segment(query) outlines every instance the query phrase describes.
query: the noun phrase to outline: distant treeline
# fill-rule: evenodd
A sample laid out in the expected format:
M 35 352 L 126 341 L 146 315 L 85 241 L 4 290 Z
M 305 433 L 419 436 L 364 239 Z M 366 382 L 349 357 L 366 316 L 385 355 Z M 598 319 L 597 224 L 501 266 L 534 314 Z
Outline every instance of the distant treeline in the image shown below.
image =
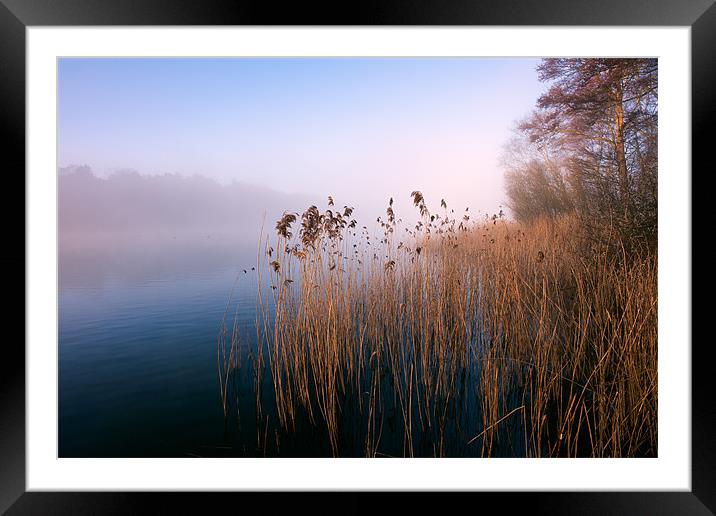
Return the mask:
M 608 231 L 627 246 L 654 249 L 657 235 L 657 179 L 658 59 L 543 59 L 537 69 L 540 80 L 549 84 L 547 91 L 540 97 L 532 114 L 517 125 L 514 137 L 505 150 L 503 164 L 506 170 L 506 189 L 512 214 L 520 221 L 529 221 L 545 216 L 553 217 L 566 212 L 575 212 L 596 237 Z
M 237 233 L 244 232 L 254 234 L 265 213 L 267 222 L 273 220 L 281 214 L 283 207 L 306 204 L 305 198 L 274 191 L 270 189 L 236 182 L 228 185 L 223 185 L 211 179 L 198 175 L 188 177 L 176 174 L 154 175 L 142 175 L 134 171 L 118 172 L 106 178 L 96 177 L 88 166 L 59 169 L 59 232 L 101 232 L 146 230 L 150 231 L 167 230 L 230 230 Z

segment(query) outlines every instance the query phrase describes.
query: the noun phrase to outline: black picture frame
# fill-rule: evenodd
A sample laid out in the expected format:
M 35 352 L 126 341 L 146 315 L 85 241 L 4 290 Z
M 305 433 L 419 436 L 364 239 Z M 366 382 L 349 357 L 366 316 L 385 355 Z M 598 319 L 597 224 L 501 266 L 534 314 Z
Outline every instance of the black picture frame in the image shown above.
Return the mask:
M 526 0 L 478 1 L 473 0 L 445 1 L 362 2 L 346 5 L 338 2 L 327 8 L 298 3 L 280 9 L 268 2 L 220 0 L 145 0 L 141 3 L 130 0 L 0 0 L 0 132 L 7 149 L 4 153 L 6 197 L 1 204 L 4 231 L 14 245 L 0 255 L 6 285 L 19 288 L 26 278 L 25 225 L 15 222 L 24 211 L 25 129 L 25 31 L 28 26 L 129 25 L 518 25 L 691 26 L 692 134 L 692 168 L 706 161 L 706 150 L 714 124 L 716 79 L 716 7 L 713 0 L 599 0 L 555 0 L 532 2 Z M 244 493 L 202 493 L 189 496 L 184 493 L 109 493 L 25 492 L 25 342 L 24 335 L 4 339 L 0 361 L 0 510 L 12 514 L 120 514 L 142 512 L 189 513 L 196 502 L 206 509 L 218 500 L 237 508 L 256 503 L 268 513 L 278 512 L 277 503 L 295 508 L 305 504 L 315 511 L 361 512 L 377 510 L 385 506 L 376 493 L 329 494 L 325 493 L 264 494 Z M 549 514 L 710 514 L 716 511 L 716 430 L 716 412 L 710 382 L 710 339 L 692 341 L 692 368 L 692 492 L 553 492 L 451 494 L 451 504 L 464 503 L 480 508 L 484 502 L 496 503 L 511 512 Z M 715 219 L 709 208 L 709 188 L 692 189 L 692 220 L 708 224 Z M 13 297 L 4 312 L 9 328 L 24 318 L 25 304 Z M 401 502 L 401 512 L 426 508 L 424 494 L 414 493 Z M 706 274 L 698 279 L 702 289 L 708 288 L 713 280 Z M 694 309 L 708 310 L 711 303 L 693 304 Z M 694 209 L 705 210 L 696 218 Z M 270 497 L 270 511 L 265 502 Z

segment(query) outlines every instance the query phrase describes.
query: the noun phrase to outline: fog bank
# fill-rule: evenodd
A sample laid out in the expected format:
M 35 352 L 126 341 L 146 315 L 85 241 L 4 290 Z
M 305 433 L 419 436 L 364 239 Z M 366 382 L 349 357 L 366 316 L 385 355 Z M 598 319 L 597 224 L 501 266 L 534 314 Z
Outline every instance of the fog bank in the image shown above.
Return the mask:
M 284 210 L 298 211 L 317 201 L 304 196 L 287 194 L 264 187 L 236 182 L 225 185 L 200 175 L 186 176 L 176 174 L 156 175 L 143 175 L 135 171 L 122 171 L 105 178 L 96 177 L 88 166 L 60 168 L 58 180 L 58 216 L 60 240 L 88 240 L 121 239 L 120 234 L 142 234 L 159 237 L 193 234 L 209 236 L 213 233 L 228 234 L 242 241 L 256 241 L 265 216 L 266 227 L 271 229 Z

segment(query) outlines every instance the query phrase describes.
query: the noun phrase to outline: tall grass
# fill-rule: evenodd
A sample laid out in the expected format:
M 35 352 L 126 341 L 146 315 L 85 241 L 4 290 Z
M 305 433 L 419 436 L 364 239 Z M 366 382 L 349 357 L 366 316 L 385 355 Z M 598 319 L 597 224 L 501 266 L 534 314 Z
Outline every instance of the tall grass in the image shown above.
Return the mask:
M 254 364 L 258 392 L 263 372 L 270 375 L 278 423 L 285 432 L 293 432 L 300 417 L 326 432 L 332 455 L 343 455 L 350 440 L 361 439 L 361 454 L 370 457 L 384 455 L 384 427 L 402 440 L 402 456 L 460 455 L 546 457 L 613 457 L 656 456 L 657 448 L 657 267 L 654 255 L 627 255 L 617 240 L 586 238 L 577 219 L 566 217 L 521 225 L 495 217 L 473 222 L 468 211 L 456 216 L 443 200 L 437 212 L 431 213 L 419 191 L 411 194 L 420 220 L 405 228 L 394 214 L 391 199 L 377 239 L 352 218 L 352 208 L 336 209 L 331 198 L 325 212 L 312 205 L 304 214 L 285 214 L 276 224 L 276 236 L 260 243 L 258 270 L 268 274 L 268 292 L 259 292 L 256 332 L 258 342 Z M 219 365 L 225 412 L 230 405 L 226 385 L 238 365 L 236 328 L 220 336 Z M 260 414 L 261 395 L 255 399 Z

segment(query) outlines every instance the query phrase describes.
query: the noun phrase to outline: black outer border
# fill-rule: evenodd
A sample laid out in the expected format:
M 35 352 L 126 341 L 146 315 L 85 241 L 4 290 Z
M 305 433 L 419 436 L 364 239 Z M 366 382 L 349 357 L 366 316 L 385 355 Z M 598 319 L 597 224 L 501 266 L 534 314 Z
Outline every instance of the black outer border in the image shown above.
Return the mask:
M 692 30 L 692 162 L 710 163 L 705 172 L 714 171 L 707 144 L 713 145 L 716 79 L 716 7 L 713 0 L 570 0 L 533 1 L 525 0 L 480 1 L 476 0 L 416 0 L 363 2 L 326 9 L 301 3 L 279 9 L 270 3 L 230 0 L 113 0 L 0 0 L 0 142 L 8 144 L 3 154 L 5 191 L 12 194 L 0 202 L 0 216 L 7 239 L 24 244 L 4 249 L 0 256 L 4 286 L 9 280 L 20 292 L 20 270 L 25 271 L 25 227 L 15 222 L 20 209 L 7 200 L 20 200 L 20 190 L 24 193 L 25 147 L 25 27 L 37 25 L 522 25 L 625 25 L 690 26 Z M 79 514 L 152 512 L 193 513 L 193 503 L 205 510 L 218 500 L 239 510 L 255 504 L 259 513 L 303 506 L 319 512 L 372 512 L 386 507 L 384 495 L 373 493 L 296 493 L 292 494 L 222 493 L 25 493 L 25 351 L 23 338 L 4 339 L 0 361 L 0 510 L 12 514 Z M 548 514 L 708 514 L 716 510 L 716 415 L 710 379 L 710 339 L 692 346 L 692 485 L 691 493 L 659 492 L 551 493 L 547 492 L 450 494 L 450 499 L 478 510 L 487 502 L 498 503 L 502 510 Z M 711 227 L 716 218 L 709 209 L 710 191 L 704 188 L 693 191 L 692 208 L 702 209 L 702 217 L 692 219 Z M 427 508 L 425 493 L 412 493 L 399 502 L 403 511 Z M 4 311 L 4 320 L 18 324 L 21 304 L 15 297 Z M 708 274 L 699 276 L 704 290 L 715 282 Z M 710 311 L 710 303 L 694 304 L 697 309 Z M 699 257 L 710 265 L 713 260 L 704 254 Z M 21 201 L 25 213 L 24 194 Z

